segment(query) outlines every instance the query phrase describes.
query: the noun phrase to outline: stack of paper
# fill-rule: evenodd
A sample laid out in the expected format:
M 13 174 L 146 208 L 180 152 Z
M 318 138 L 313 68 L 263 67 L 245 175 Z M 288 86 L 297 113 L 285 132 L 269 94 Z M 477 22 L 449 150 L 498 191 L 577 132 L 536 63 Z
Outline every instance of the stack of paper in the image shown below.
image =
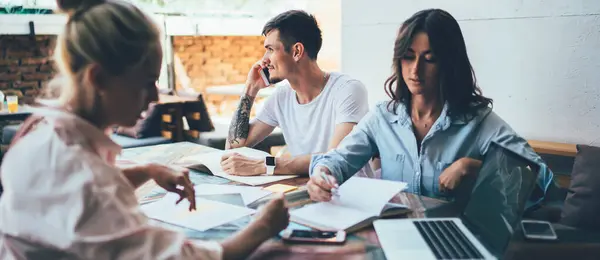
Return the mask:
M 142 211 L 150 218 L 176 225 L 200 231 L 205 231 L 236 220 L 255 213 L 255 210 L 244 207 L 229 204 L 216 201 L 198 198 L 196 200 L 196 210 L 189 212 L 189 201 L 185 200 L 181 201 L 178 205 L 175 204 L 179 197 L 177 194 L 169 193 L 161 199 L 153 203 L 146 204 L 141 206 Z
M 241 176 L 226 174 L 221 167 L 221 159 L 224 154 L 238 153 L 250 158 L 263 159 L 267 156 L 271 156 L 268 153 L 261 151 L 245 147 L 234 149 L 197 154 L 184 157 L 174 162 L 175 165 L 177 165 L 201 171 L 205 171 L 217 176 L 241 183 L 253 186 L 261 185 L 297 177 L 296 175 L 288 175 L 266 176 L 265 174 L 256 176 Z

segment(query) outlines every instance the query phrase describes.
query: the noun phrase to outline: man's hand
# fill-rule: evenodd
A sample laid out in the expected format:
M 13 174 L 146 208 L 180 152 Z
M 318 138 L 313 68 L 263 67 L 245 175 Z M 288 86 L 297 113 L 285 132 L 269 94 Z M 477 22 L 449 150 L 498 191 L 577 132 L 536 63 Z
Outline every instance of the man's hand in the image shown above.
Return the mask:
M 249 158 L 238 153 L 224 154 L 221 159 L 221 164 L 222 168 L 227 174 L 245 176 L 251 176 L 265 174 L 266 172 L 266 167 L 263 160 L 259 159 L 255 159 Z
M 247 79 L 246 82 L 247 90 L 246 94 L 253 96 L 257 96 L 255 95 L 262 89 L 268 87 L 268 86 L 264 81 L 261 76 L 260 72 L 263 68 L 267 67 L 267 64 L 262 60 L 260 60 L 253 65 L 248 73 Z
M 189 178 L 189 171 L 186 169 L 176 169 L 166 166 L 159 164 L 150 164 L 146 166 L 146 170 L 149 176 L 161 187 L 170 192 L 179 194 L 180 198 L 176 203 L 180 203 L 184 199 L 188 199 L 190 203 L 189 211 L 196 209 L 195 192 L 193 185 Z
M 481 161 L 473 159 L 467 157 L 463 157 L 452 164 L 447 168 L 443 171 L 439 178 L 439 187 L 440 191 L 445 192 L 455 189 L 460 183 L 462 178 L 467 175 L 478 174 L 480 168 L 482 163 Z
M 324 167 L 318 167 L 315 171 L 311 177 L 307 184 L 307 189 L 311 199 L 314 201 L 318 201 L 325 202 L 330 201 L 332 197 L 332 189 L 339 187 L 335 178 L 331 174 L 328 168 Z M 329 181 L 325 180 L 321 172 L 323 172 L 325 176 Z

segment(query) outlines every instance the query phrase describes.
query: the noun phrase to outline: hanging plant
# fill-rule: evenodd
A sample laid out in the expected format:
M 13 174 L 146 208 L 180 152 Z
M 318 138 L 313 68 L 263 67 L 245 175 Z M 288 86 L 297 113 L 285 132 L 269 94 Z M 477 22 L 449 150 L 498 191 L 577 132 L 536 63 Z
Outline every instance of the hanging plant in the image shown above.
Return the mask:
M 20 6 L 2 6 L 4 7 L 0 7 L 0 14 L 51 14 L 54 12 L 50 9 L 42 8 L 32 8 Z

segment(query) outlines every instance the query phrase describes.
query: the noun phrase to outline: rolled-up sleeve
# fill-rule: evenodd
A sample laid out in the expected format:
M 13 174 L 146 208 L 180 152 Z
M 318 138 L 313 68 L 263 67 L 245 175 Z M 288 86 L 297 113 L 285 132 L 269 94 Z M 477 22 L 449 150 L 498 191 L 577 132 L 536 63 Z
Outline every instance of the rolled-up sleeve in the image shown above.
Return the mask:
M 322 166 L 327 167 L 336 178 L 340 184 L 351 177 L 368 162 L 377 151 L 377 147 L 373 137 L 373 129 L 377 127 L 377 120 L 375 112 L 371 111 L 364 117 L 342 141 L 337 148 L 325 154 L 319 154 L 311 156 L 310 173 L 311 177 L 317 167 Z

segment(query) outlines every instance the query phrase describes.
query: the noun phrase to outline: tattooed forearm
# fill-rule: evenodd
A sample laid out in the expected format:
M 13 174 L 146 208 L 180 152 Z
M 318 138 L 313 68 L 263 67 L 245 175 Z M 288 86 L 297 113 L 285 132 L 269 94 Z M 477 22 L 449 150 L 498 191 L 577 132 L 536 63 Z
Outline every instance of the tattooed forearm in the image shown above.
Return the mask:
M 231 124 L 229 130 L 229 134 L 228 139 L 230 145 L 236 144 L 240 144 L 240 141 L 247 138 L 249 133 L 249 119 L 250 113 L 255 97 L 247 95 L 243 95 L 241 99 L 238 108 L 233 116 Z

